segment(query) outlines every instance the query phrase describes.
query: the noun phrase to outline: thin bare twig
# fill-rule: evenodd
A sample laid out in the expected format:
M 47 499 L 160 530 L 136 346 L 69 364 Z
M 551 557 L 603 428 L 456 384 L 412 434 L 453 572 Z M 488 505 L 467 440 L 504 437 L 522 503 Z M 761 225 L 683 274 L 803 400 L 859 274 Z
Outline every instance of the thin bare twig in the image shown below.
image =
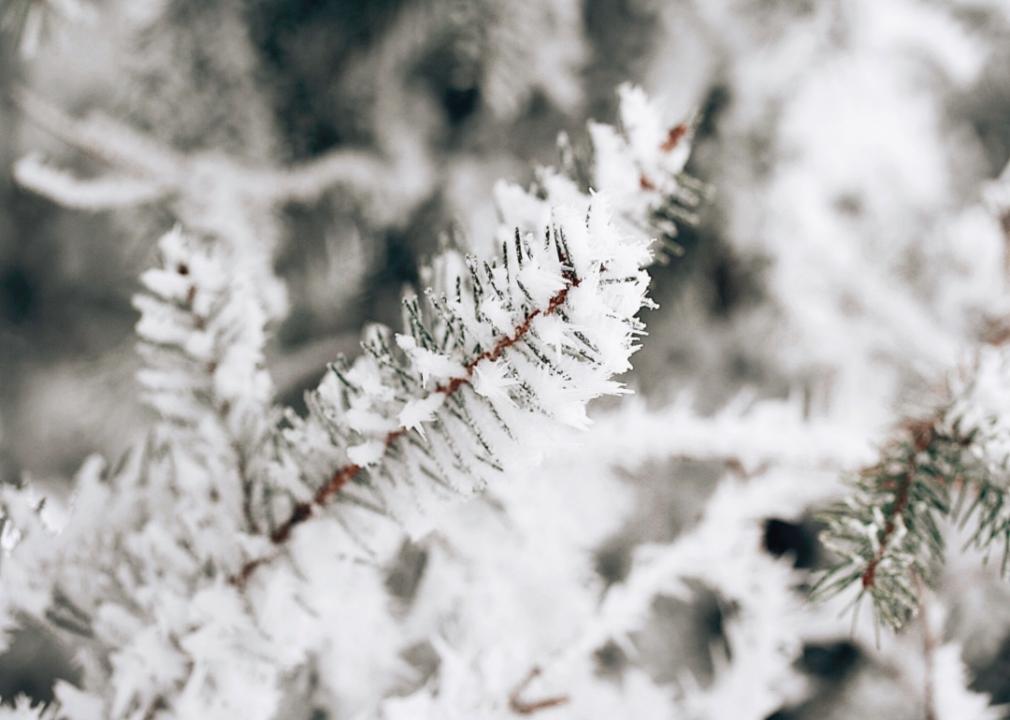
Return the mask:
M 549 697 L 533 701 L 524 700 L 520 697 L 534 679 L 540 675 L 542 670 L 538 667 L 534 667 L 512 692 L 509 697 L 509 707 L 514 713 L 522 715 L 531 715 L 537 712 L 559 706 L 569 702 L 570 698 L 565 695 Z

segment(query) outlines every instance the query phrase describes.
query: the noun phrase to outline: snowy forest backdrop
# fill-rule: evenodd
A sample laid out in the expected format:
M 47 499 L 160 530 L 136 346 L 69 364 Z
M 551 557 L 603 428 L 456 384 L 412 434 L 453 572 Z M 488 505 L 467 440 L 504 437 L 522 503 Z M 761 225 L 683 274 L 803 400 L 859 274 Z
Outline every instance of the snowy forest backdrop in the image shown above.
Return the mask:
M 286 676 L 282 717 L 422 717 L 853 718 L 1004 718 L 1010 697 L 1010 582 L 952 529 L 935 589 L 916 594 L 918 616 L 899 631 L 876 629 L 868 605 L 855 622 L 843 603 L 810 601 L 811 573 L 831 563 L 815 515 L 852 491 L 842 481 L 875 462 L 896 428 L 976 384 L 981 406 L 1010 425 L 1008 257 L 1010 182 L 997 180 L 1010 158 L 1010 3 L 1005 0 L 629 0 L 312 2 L 305 0 L 1 0 L 8 21 L 0 47 L 0 484 L 18 486 L 26 476 L 61 514 L 83 460 L 96 451 L 114 463 L 154 420 L 134 378 L 146 360 L 135 348 L 139 278 L 161 258 L 158 240 L 174 227 L 253 237 L 283 284 L 255 286 L 267 317 L 281 316 L 265 350 L 275 402 L 305 413 L 304 397 L 339 353 L 358 356 L 361 331 L 373 321 L 399 328 L 403 288 L 427 285 L 418 269 L 449 241 L 482 255 L 496 252 L 495 181 L 530 185 L 537 166 L 565 164 L 557 133 L 564 131 L 577 157 L 587 155 L 589 119 L 619 125 L 618 86 L 634 82 L 654 100 L 666 127 L 690 127 L 689 201 L 670 209 L 677 242 L 648 268 L 656 307 L 640 313 L 648 331 L 624 381 L 637 392 L 591 405 L 594 424 L 488 502 L 469 501 L 421 543 L 405 543 L 372 582 L 351 576 L 330 617 L 355 626 L 330 639 L 324 680 Z M 0 698 L 51 701 L 56 678 L 80 688 L 88 675 L 63 636 L 28 619 L 11 632 L 0 660 Z M 232 207 L 220 189 L 244 184 L 258 202 Z M 110 119 L 87 138 L 75 121 L 91 111 Z M 659 180 L 632 176 L 629 194 Z M 261 177 L 244 174 L 245 165 L 276 170 Z M 397 607 L 380 619 L 379 598 Z

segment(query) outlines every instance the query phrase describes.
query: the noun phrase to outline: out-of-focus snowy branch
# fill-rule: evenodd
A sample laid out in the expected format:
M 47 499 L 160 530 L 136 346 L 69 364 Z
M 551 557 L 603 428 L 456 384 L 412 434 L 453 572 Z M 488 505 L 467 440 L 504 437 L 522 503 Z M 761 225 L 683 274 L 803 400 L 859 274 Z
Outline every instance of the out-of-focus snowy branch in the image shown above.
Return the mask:
M 955 7 L 905 0 L 815 4 L 805 10 L 746 3 L 751 22 L 740 22 L 741 4 L 724 0 L 657 4 L 672 39 L 654 59 L 654 85 L 683 94 L 692 85 L 668 68 L 691 66 L 697 43 L 707 47 L 718 70 L 694 67 L 708 82 L 725 83 L 721 97 L 731 98 L 719 115 L 715 165 L 722 165 L 725 233 L 734 248 L 768 257 L 768 290 L 786 319 L 780 352 L 787 361 L 836 383 L 846 376 L 878 381 L 884 374 L 939 373 L 956 362 L 960 352 L 977 340 L 978 316 L 994 309 L 1006 292 L 1006 279 L 1001 273 L 1004 250 L 999 231 L 962 206 L 972 198 L 958 194 L 957 182 L 978 147 L 947 118 L 948 99 L 971 88 L 990 59 L 991 47 L 978 40 L 976 22 Z M 889 411 L 896 399 L 893 389 L 872 395 Z
M 762 525 L 767 516 L 796 517 L 811 505 L 839 491 L 828 475 L 811 478 L 808 473 L 782 473 L 751 480 L 728 478 L 717 488 L 697 525 L 669 544 L 643 546 L 635 553 L 631 569 L 625 580 L 608 588 L 601 604 L 592 609 L 573 604 L 560 632 L 552 627 L 543 632 L 557 640 L 554 648 L 525 659 L 527 665 L 519 675 L 514 643 L 506 643 L 505 657 L 470 656 L 471 648 L 439 651 L 448 666 L 441 674 L 441 693 L 426 687 L 402 701 L 384 703 L 382 718 L 437 718 L 457 707 L 481 710 L 482 717 L 507 718 L 515 688 L 505 690 L 499 676 L 511 668 L 523 698 L 552 702 L 548 708 L 557 708 L 557 717 L 607 716 L 600 708 L 635 709 L 634 718 L 690 717 L 714 720 L 730 716 L 758 720 L 796 699 L 805 685 L 792 666 L 800 649 L 804 612 L 800 597 L 791 589 L 801 578 L 784 559 L 775 559 L 761 551 Z M 715 679 L 704 688 L 691 676 L 681 676 L 673 687 L 656 684 L 641 670 L 632 636 L 646 628 L 656 597 L 667 596 L 689 600 L 694 592 L 692 580 L 714 592 L 734 612 L 725 619 L 724 630 L 729 649 L 727 655 L 715 657 Z M 594 652 L 614 642 L 629 660 L 621 683 L 601 685 L 595 678 Z M 580 477 L 577 486 L 589 492 L 596 487 L 593 473 Z M 579 467 L 598 467 L 596 459 L 579 458 Z M 541 581 L 553 587 L 558 581 L 551 575 Z M 545 644 L 538 636 L 536 646 Z
M 770 466 L 801 467 L 836 470 L 855 467 L 873 457 L 873 429 L 837 419 L 805 415 L 801 398 L 755 400 L 749 393 L 742 393 L 714 414 L 702 415 L 695 410 L 690 395 L 686 393 L 664 408 L 648 409 L 642 400 L 632 399 L 613 412 L 601 416 L 590 431 L 602 441 L 588 444 L 591 452 L 598 453 L 602 462 L 625 467 L 634 467 L 650 460 L 680 459 L 725 462 L 748 473 Z
M 135 177 L 107 175 L 95 178 L 84 179 L 46 163 L 38 156 L 30 155 L 22 158 L 14 165 L 14 176 L 22 186 L 43 195 L 65 207 L 89 211 L 98 211 L 135 206 L 157 201 L 166 197 L 169 191 L 165 186 Z
M 651 545 L 640 548 L 627 579 L 609 590 L 596 619 L 559 658 L 561 662 L 572 653 L 582 653 L 602 645 L 609 639 L 619 640 L 640 627 L 648 613 L 653 598 L 660 593 L 681 596 L 692 591 L 683 581 L 693 578 L 711 586 L 716 592 L 729 592 L 731 600 L 747 602 L 746 587 L 769 573 L 770 566 L 782 564 L 760 554 L 760 525 L 766 517 L 797 517 L 813 504 L 837 495 L 842 487 L 830 481 L 830 474 L 822 474 L 818 481 L 811 481 L 806 473 L 772 472 L 760 479 L 724 479 L 708 503 L 701 520 L 695 527 L 669 545 Z M 774 582 L 772 586 L 786 590 L 789 582 Z
M 424 173 L 423 150 L 400 146 L 395 160 L 359 150 L 335 150 L 307 163 L 286 168 L 265 168 L 212 153 L 184 156 L 151 137 L 100 113 L 93 113 L 83 118 L 75 118 L 28 89 L 21 88 L 12 93 L 15 101 L 28 118 L 65 143 L 142 182 L 151 188 L 144 192 L 134 189 L 138 203 L 148 201 L 154 196 L 173 196 L 181 199 L 180 206 L 202 206 L 207 185 L 214 187 L 215 191 L 269 206 L 313 202 L 333 187 L 346 187 L 353 192 L 370 196 L 382 192 L 385 200 L 401 211 L 417 201 L 424 178 L 404 183 L 406 170 Z M 66 175 L 55 171 L 41 172 L 37 159 L 18 163 L 16 178 L 25 186 L 56 201 L 96 210 L 122 206 L 125 201 L 120 194 L 111 193 L 105 198 L 88 184 L 72 184 Z M 403 203 L 396 203 L 396 189 L 403 189 Z
M 214 151 L 183 154 L 151 136 L 98 112 L 76 118 L 27 88 L 16 89 L 12 95 L 25 116 L 66 144 L 108 166 L 110 174 L 84 179 L 45 163 L 35 154 L 15 164 L 15 177 L 22 185 L 63 205 L 90 211 L 117 209 L 163 200 L 169 202 L 178 220 L 189 230 L 215 236 L 233 248 L 235 262 L 247 266 L 264 307 L 273 320 L 285 313 L 286 293 L 272 270 L 273 257 L 280 235 L 274 211 L 287 203 L 312 203 L 334 187 L 342 187 L 362 202 L 383 222 L 404 217 L 429 191 L 431 164 L 416 133 L 403 133 L 389 149 L 389 156 L 356 150 L 336 150 L 307 163 L 284 168 L 261 166 Z
M 893 628 L 901 627 L 919 612 L 924 586 L 933 586 L 941 569 L 946 542 L 942 532 L 943 523 L 951 518 L 971 527 L 968 543 L 986 554 L 1001 553 L 1004 572 L 1010 562 L 1010 514 L 1007 489 L 1010 470 L 1010 425 L 1006 419 L 1010 406 L 1010 356 L 1005 337 L 995 336 L 973 348 L 971 361 L 956 372 L 949 373 L 946 392 L 924 416 L 905 419 L 873 463 L 863 467 L 851 479 L 851 494 L 825 511 L 825 544 L 838 555 L 836 562 L 818 579 L 816 595 L 826 596 L 853 591 L 857 601 L 868 595 L 877 618 Z M 1005 176 L 984 190 L 991 212 L 1004 223 L 1008 206 Z
M 944 626 L 948 613 L 943 601 L 924 587 L 921 593 L 922 611 L 915 627 L 882 649 L 881 658 L 893 664 L 898 672 L 898 680 L 909 688 L 912 697 L 918 697 L 923 716 L 929 720 L 996 720 L 1006 717 L 1007 706 L 991 705 L 992 699 L 986 694 L 973 690 L 963 661 L 961 644 L 956 641 L 943 642 Z
M 83 118 L 76 118 L 28 88 L 21 87 L 11 90 L 11 97 L 23 113 L 41 128 L 66 144 L 119 170 L 143 176 L 160 177 L 166 183 L 179 184 L 184 161 L 181 156 L 147 135 L 96 111 Z

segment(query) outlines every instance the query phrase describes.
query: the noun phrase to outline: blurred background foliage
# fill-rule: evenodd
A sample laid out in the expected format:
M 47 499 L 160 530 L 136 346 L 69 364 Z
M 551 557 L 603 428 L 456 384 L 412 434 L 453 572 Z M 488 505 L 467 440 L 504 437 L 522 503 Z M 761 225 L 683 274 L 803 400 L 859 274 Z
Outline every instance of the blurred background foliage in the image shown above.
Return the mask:
M 794 169 L 831 199 L 828 226 L 897 268 L 895 276 L 925 297 L 935 293 L 915 264 L 916 234 L 943 213 L 977 202 L 981 184 L 998 174 L 1010 156 L 1010 9 L 1007 2 L 790 0 L 150 0 L 0 0 L 11 15 L 18 9 L 49 13 L 31 44 L 10 27 L 0 36 L 0 361 L 0 482 L 14 482 L 25 473 L 58 490 L 91 451 L 116 456 L 146 420 L 134 391 L 133 296 L 140 271 L 152 264 L 156 238 L 177 220 L 165 201 L 118 212 L 68 210 L 19 186 L 8 169 L 25 153 L 40 151 L 84 177 L 98 176 L 108 168 L 45 134 L 9 100 L 12 90 L 25 85 L 72 114 L 99 109 L 183 153 L 220 152 L 242 161 L 284 166 L 346 147 L 396 155 L 404 146 L 418 150 L 416 163 L 404 169 L 422 189 L 406 199 L 395 181 L 373 198 L 349 186 L 334 186 L 314 202 L 278 208 L 261 221 L 280 228 L 276 267 L 287 283 L 291 311 L 276 330 L 269 357 L 280 401 L 295 404 L 339 349 L 354 354 L 360 329 L 367 321 L 398 323 L 401 289 L 419 282 L 418 267 L 454 228 L 479 252 L 494 228 L 493 182 L 500 177 L 528 184 L 536 165 L 556 163 L 559 130 L 583 143 L 587 119 L 614 120 L 617 84 L 639 82 L 666 106 L 671 123 L 697 113 L 698 133 L 689 171 L 717 189 L 697 224 L 680 232 L 681 253 L 655 268 L 653 294 L 661 308 L 647 313 L 649 336 L 630 381 L 658 404 L 689 383 L 702 407 L 716 408 L 746 384 L 772 396 L 798 387 L 817 401 L 821 377 L 838 373 L 830 357 L 810 364 L 782 355 L 791 285 L 778 273 L 783 255 L 812 239 L 790 232 L 791 197 L 778 194 L 776 181 Z M 672 537 L 695 517 L 718 473 L 711 466 L 657 466 L 636 474 L 643 498 L 639 522 L 599 552 L 599 573 L 618 582 L 635 543 Z M 885 683 L 855 645 L 841 638 L 803 651 L 804 670 L 822 686 L 812 699 L 775 717 L 850 717 L 862 710 L 860 689 Z M 642 651 L 672 676 L 687 666 L 701 678 L 712 673 L 709 653 L 728 608 L 703 592 L 690 608 L 667 603 Z M 873 164 L 874 143 L 851 144 L 852 137 L 894 142 L 875 117 L 845 115 L 846 102 L 859 103 L 879 71 L 909 92 L 880 110 L 912 138 L 907 157 L 943 170 L 939 191 L 916 189 L 914 165 L 889 178 Z M 42 635 L 24 633 L 0 666 L 0 696 L 20 687 L 41 698 L 48 692 L 38 673 L 73 676 Z M 767 519 L 766 549 L 808 567 L 819 562 L 814 525 Z M 1010 640 L 975 651 L 978 688 L 1010 701 L 1005 671 Z M 837 188 L 820 181 L 810 150 L 839 150 L 843 172 Z M 864 55 L 870 63 L 855 80 L 816 72 Z M 813 85 L 839 103 L 800 102 Z M 620 666 L 620 649 L 613 648 L 600 667 Z

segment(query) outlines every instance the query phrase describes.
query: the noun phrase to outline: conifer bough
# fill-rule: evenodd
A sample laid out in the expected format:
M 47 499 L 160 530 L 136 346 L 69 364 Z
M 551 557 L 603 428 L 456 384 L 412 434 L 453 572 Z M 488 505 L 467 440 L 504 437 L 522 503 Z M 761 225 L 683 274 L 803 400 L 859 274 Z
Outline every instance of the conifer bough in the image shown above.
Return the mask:
M 0 567 L 0 625 L 13 626 L 20 615 L 31 615 L 73 639 L 83 671 L 81 688 L 58 682 L 54 704 L 28 717 L 92 719 L 241 717 L 256 720 L 287 716 L 295 694 L 322 685 L 328 701 L 355 716 L 375 707 L 403 671 L 401 639 L 378 568 L 390 565 L 407 533 L 415 538 L 433 529 L 447 498 L 469 495 L 553 449 L 559 427 L 587 425 L 586 404 L 595 397 L 626 391 L 614 376 L 627 370 L 643 327 L 636 315 L 646 299 L 652 237 L 667 237 L 700 200 L 699 186 L 682 175 L 689 139 L 682 129 L 671 135 L 639 90 L 622 89 L 623 129 L 592 125 L 593 157 L 566 156 L 566 174 L 542 169 L 532 191 L 502 184 L 496 191 L 501 219 L 494 256 L 485 260 L 448 248 L 425 272 L 426 292 L 403 300 L 403 332 L 368 328 L 357 360 L 337 359 L 307 398 L 306 416 L 275 408 L 262 354 L 271 316 L 249 265 L 237 256 L 253 247 L 179 229 L 161 239 L 161 265 L 142 276 L 146 292 L 137 298 L 143 395 L 159 419 L 147 438 L 110 471 L 97 458 L 86 463 L 77 480 L 72 511 L 62 518 L 27 488 L 0 488 L 5 556 Z M 361 628 L 369 642 L 347 645 L 345 637 Z
M 981 348 L 978 361 L 966 379 L 954 378 L 952 397 L 931 416 L 905 423 L 887 446 L 876 463 L 859 471 L 852 479 L 852 493 L 823 513 L 825 545 L 837 555 L 836 563 L 821 575 L 815 587 L 815 596 L 828 596 L 855 588 L 857 600 L 869 595 L 877 619 L 897 630 L 920 610 L 924 588 L 933 585 L 942 567 L 945 545 L 944 522 L 954 520 L 962 531 L 967 527 L 966 545 L 978 548 L 986 556 L 1000 552 L 1004 575 L 1010 558 L 1010 507 L 1007 503 L 1007 482 L 1010 477 L 1010 433 L 1005 418 L 1007 375 L 1007 348 L 1001 345 Z
M 642 327 L 634 314 L 646 301 L 648 243 L 620 236 L 599 198 L 575 210 L 560 210 L 541 236 L 515 234 L 491 263 L 453 254 L 443 255 L 436 285 L 427 292 L 425 304 L 412 297 L 404 301 L 406 332 L 394 335 L 376 327 L 362 346 L 366 352 L 356 363 L 335 362 L 309 400 L 309 418 L 294 423 L 288 448 L 312 447 L 306 439 L 324 434 L 332 439 L 334 451 L 346 458 L 316 487 L 311 476 L 298 475 L 311 493 L 298 496 L 280 523 L 271 518 L 270 540 L 277 545 L 285 543 L 295 529 L 321 507 L 353 497 L 415 529 L 425 520 L 432 500 L 442 493 L 474 492 L 503 471 L 512 453 L 530 448 L 535 439 L 530 432 L 538 415 L 579 427 L 586 423 L 585 403 L 594 397 L 623 390 L 611 377 L 630 368 L 628 361 Z M 317 467 L 316 458 L 299 456 L 288 467 Z M 238 576 L 244 580 L 263 560 L 247 562 Z

